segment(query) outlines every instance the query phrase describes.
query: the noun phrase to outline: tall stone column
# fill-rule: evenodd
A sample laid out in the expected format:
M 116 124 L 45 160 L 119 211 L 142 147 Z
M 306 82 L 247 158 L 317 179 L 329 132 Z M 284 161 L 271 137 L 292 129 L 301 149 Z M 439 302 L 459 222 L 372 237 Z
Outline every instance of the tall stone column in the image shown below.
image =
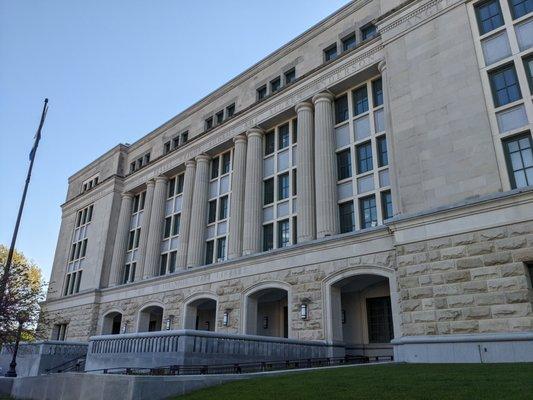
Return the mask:
M 334 97 L 329 93 L 323 92 L 313 96 L 313 102 L 315 106 L 315 175 L 317 237 L 321 238 L 339 233 L 340 227 L 339 214 L 337 200 L 337 177 L 335 151 L 334 120 L 333 115 L 333 103 Z
M 138 252 L 137 261 L 137 267 L 135 271 L 135 281 L 141 280 L 146 273 L 145 271 L 146 259 L 145 261 L 149 230 L 153 199 L 155 183 L 152 179 L 146 183 L 146 191 L 144 207 L 142 220 L 141 227 L 141 235 L 140 235 Z
M 233 139 L 235 144 L 233 163 L 232 188 L 230 211 L 230 222 L 228 240 L 228 258 L 233 259 L 242 256 L 243 242 L 243 227 L 244 205 L 245 187 L 246 165 L 247 139 L 245 135 L 239 135 Z
M 296 105 L 297 119 L 297 144 L 298 157 L 297 174 L 297 231 L 299 243 L 316 239 L 315 195 L 314 149 L 314 132 L 313 107 L 311 103 L 303 102 Z
M 257 253 L 261 251 L 262 210 L 263 174 L 263 130 L 257 128 L 253 128 L 247 132 L 248 144 L 246 158 L 246 171 L 245 188 L 244 211 L 243 240 L 243 254 L 248 255 Z
M 195 158 L 197 164 L 195 178 L 193 201 L 191 215 L 189 241 L 187 255 L 187 268 L 204 265 L 205 241 L 205 234 L 207 218 L 207 208 L 209 181 L 209 167 L 210 157 L 207 155 L 200 155 Z
M 144 278 L 147 278 L 159 275 L 159 263 L 161 251 L 161 244 L 163 224 L 166 196 L 167 194 L 167 186 L 168 178 L 163 176 L 159 176 L 155 178 L 155 186 L 153 194 L 153 198 L 146 251 L 144 267 Z
M 124 264 L 128 238 L 130 221 L 132 210 L 132 203 L 133 195 L 130 193 L 123 193 L 122 195 L 117 230 L 114 245 L 111 267 L 110 274 L 110 282 L 109 286 L 115 286 L 121 284 L 121 275 Z
M 194 188 L 194 184 L 196 169 L 196 162 L 193 160 L 188 160 L 185 164 L 186 167 L 184 179 L 184 184 L 182 198 L 182 204 L 180 225 L 179 240 L 177 252 L 177 265 L 178 269 L 185 269 L 187 264 L 187 256 L 188 248 L 191 217 Z

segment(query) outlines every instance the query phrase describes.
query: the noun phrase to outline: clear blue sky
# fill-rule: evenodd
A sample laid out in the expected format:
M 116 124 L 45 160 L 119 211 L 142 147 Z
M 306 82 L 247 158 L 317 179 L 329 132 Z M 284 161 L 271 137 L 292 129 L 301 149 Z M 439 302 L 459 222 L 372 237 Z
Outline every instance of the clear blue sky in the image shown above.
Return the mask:
M 36 161 L 16 248 L 42 266 L 45 279 L 49 279 L 61 217 L 60 205 L 65 199 L 68 177 L 119 142 L 133 142 L 143 136 L 348 2 L 344 0 L 223 0 L 154 0 L 100 0 L 82 1 L 60 0 L 0 0 L 0 243 L 9 245 L 28 164 L 28 156 L 45 97 L 50 98 L 50 107 Z

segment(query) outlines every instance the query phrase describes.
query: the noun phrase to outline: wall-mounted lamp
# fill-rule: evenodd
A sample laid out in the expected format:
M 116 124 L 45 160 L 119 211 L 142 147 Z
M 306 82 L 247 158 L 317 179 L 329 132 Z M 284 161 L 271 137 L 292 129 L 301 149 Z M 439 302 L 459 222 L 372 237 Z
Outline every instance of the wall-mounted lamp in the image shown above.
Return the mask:
M 173 315 L 169 315 L 165 320 L 165 329 L 167 330 L 171 330 L 171 328 L 174 316 Z
M 123 325 L 122 330 L 122 334 L 128 333 L 127 332 L 127 325 L 128 325 L 126 321 Z
M 308 318 L 308 306 L 306 303 L 302 303 L 300 306 L 300 318 L 303 320 L 307 320 Z
M 343 308 L 341 311 L 341 316 L 342 324 L 345 324 L 346 322 L 346 312 Z
M 228 326 L 229 324 L 229 310 L 225 310 L 223 314 L 223 326 Z
M 263 319 L 263 329 L 268 329 L 269 325 L 269 320 L 268 316 L 264 316 Z

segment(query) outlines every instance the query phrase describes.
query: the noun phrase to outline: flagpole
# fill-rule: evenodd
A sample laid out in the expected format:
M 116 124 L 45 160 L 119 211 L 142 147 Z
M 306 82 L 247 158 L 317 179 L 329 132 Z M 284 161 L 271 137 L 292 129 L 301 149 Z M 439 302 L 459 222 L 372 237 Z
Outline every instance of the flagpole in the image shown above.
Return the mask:
M 32 149 L 30 153 L 30 163 L 26 179 L 21 201 L 13 234 L 11 243 L 6 261 L 2 278 L 0 282 L 0 306 L 3 305 L 5 293 L 8 281 L 17 237 L 23 211 L 28 188 L 38 145 L 41 137 L 41 133 L 44 123 L 48 107 L 48 99 L 45 97 L 40 123 L 35 137 L 35 141 Z

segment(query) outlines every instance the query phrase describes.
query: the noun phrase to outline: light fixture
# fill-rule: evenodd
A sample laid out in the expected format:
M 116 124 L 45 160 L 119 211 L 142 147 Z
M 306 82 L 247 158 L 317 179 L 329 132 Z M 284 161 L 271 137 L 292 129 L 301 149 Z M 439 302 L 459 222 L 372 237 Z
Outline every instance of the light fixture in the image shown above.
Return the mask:
M 223 314 L 223 326 L 228 326 L 229 324 L 229 310 L 225 310 Z
M 269 320 L 268 316 L 264 316 L 263 319 L 263 329 L 268 329 L 269 324 Z
M 123 326 L 122 331 L 123 334 L 127 333 L 127 323 L 125 322 Z
M 167 330 L 171 330 L 171 327 L 174 315 L 169 315 L 165 320 L 165 329 Z
M 307 320 L 308 316 L 308 306 L 306 303 L 302 303 L 300 306 L 300 316 L 302 320 Z

